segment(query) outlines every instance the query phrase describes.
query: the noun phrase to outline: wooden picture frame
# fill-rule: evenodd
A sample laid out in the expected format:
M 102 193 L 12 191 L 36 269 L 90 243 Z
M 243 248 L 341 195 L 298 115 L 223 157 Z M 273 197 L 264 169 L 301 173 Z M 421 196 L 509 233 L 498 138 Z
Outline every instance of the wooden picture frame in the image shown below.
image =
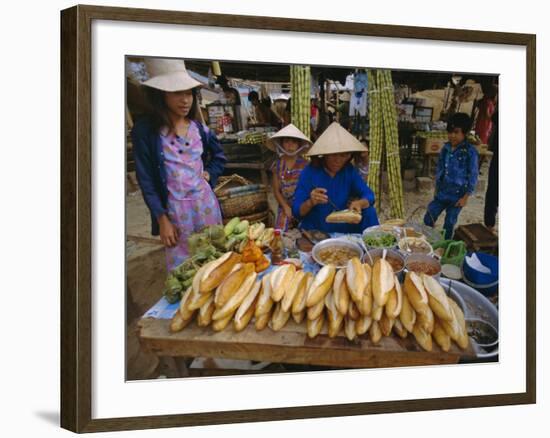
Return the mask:
M 89 432 L 186 426 L 343 416 L 535 403 L 536 399 L 536 164 L 536 110 L 535 35 L 509 33 L 294 19 L 267 17 L 86 6 L 76 6 L 61 12 L 61 265 L 61 426 L 75 432 Z M 526 48 L 526 138 L 527 152 L 526 269 L 526 392 L 518 393 L 329 405 L 169 415 L 92 419 L 92 333 L 91 329 L 92 311 L 92 158 L 91 154 L 92 112 L 91 72 L 92 68 L 92 24 L 93 20 L 103 20 L 273 30 L 366 36 L 522 46 Z

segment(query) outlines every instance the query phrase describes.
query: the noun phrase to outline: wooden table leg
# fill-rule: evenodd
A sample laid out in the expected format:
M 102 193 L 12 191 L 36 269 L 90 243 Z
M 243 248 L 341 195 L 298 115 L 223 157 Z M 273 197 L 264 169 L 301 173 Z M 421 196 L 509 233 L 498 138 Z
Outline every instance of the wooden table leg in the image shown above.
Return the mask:
M 159 358 L 166 372 L 168 378 L 176 378 L 189 377 L 189 367 L 194 359 L 190 357 L 159 356 Z

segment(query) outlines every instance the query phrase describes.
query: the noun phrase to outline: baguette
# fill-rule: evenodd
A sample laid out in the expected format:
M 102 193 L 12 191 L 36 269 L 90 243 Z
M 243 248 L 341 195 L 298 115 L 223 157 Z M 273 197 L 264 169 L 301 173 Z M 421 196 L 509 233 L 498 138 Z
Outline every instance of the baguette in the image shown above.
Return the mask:
M 256 280 L 253 286 L 248 293 L 240 305 L 235 315 L 235 320 L 236 322 L 243 318 L 244 315 L 249 312 L 249 309 L 252 308 L 252 315 L 254 315 L 257 299 L 261 288 L 262 282 Z
M 297 294 L 306 288 L 307 278 L 304 271 L 300 270 L 294 273 L 294 275 L 291 280 L 290 284 L 287 288 L 282 300 L 282 310 L 286 312 L 290 311 L 295 298 Z
M 417 319 L 416 323 L 420 325 L 427 333 L 432 334 L 434 327 L 434 314 L 431 308 L 427 307 L 424 311 L 417 313 Z
M 333 338 L 337 336 L 340 330 L 343 321 L 344 315 L 338 311 L 334 302 L 334 296 L 333 291 L 330 291 L 325 298 L 325 305 L 327 309 L 328 331 L 329 338 Z
M 371 342 L 375 345 L 379 343 L 382 337 L 382 335 L 380 327 L 378 321 L 374 320 L 373 320 L 370 326 L 369 330 L 369 334 Z
M 296 267 L 292 264 L 288 264 L 282 266 L 277 269 L 276 273 L 272 274 L 270 281 L 271 283 L 271 298 L 276 302 L 280 302 L 287 291 L 292 285 L 292 280 L 296 272 Z
M 210 324 L 212 320 L 212 316 L 215 309 L 214 299 L 214 295 L 212 293 L 209 299 L 199 310 L 197 321 L 198 326 L 202 327 L 206 327 Z
M 417 321 L 413 328 L 412 334 L 415 338 L 417 342 L 424 350 L 428 351 L 432 351 L 433 346 L 432 345 L 432 337 L 430 333 L 426 332 L 418 321 Z
M 178 332 L 184 329 L 192 320 L 191 318 L 187 319 L 183 319 L 178 309 L 172 318 L 169 327 L 170 331 L 174 333 L 174 332 Z
M 238 290 L 227 301 L 222 307 L 217 307 L 212 317 L 214 321 L 226 318 L 228 315 L 232 315 L 237 309 L 250 291 L 254 286 L 257 275 L 255 270 L 247 275 Z
M 373 301 L 372 306 L 372 310 L 371 315 L 372 319 L 376 321 L 380 321 L 381 318 L 383 313 L 384 313 L 384 307 L 382 306 L 377 306 L 379 305 L 375 302 L 377 301 Z
M 371 317 L 367 316 L 361 316 L 356 322 L 356 326 L 355 326 L 357 334 L 358 335 L 362 335 L 366 333 L 369 329 L 373 321 Z
M 367 274 L 358 257 L 354 257 L 348 261 L 346 268 L 345 278 L 348 289 L 350 294 L 352 298 L 356 303 L 360 303 L 363 297 L 364 291 L 367 285 Z
M 200 283 L 200 293 L 206 293 L 217 288 L 227 276 L 234 266 L 241 261 L 241 255 L 233 252 L 228 252 L 213 262 L 208 264 L 208 266 L 204 271 Z
M 410 302 L 406 293 L 402 294 L 402 306 L 400 315 L 400 319 L 403 325 L 407 330 L 408 332 L 412 333 L 413 328 L 416 321 L 416 313 Z
M 209 301 L 210 298 L 214 296 L 214 294 L 212 291 L 207 293 L 196 293 L 193 288 L 188 302 L 187 308 L 192 311 L 200 309 L 205 303 Z
M 194 313 L 194 311 L 189 309 L 188 304 L 189 306 L 189 298 L 191 297 L 192 291 L 192 287 L 191 285 L 183 294 L 180 303 L 179 308 L 179 312 L 181 317 L 185 320 L 191 319 Z
M 444 352 L 449 352 L 451 345 L 451 339 L 447 332 L 443 328 L 439 321 L 440 320 L 436 320 L 434 325 L 434 329 L 432 334 L 434 339 L 436 342 Z
M 397 277 L 395 277 L 394 284 L 394 288 L 390 292 L 385 308 L 386 314 L 389 318 L 393 319 L 397 318 L 400 314 L 402 309 L 403 297 L 402 289 Z
M 408 336 L 408 332 L 403 325 L 400 320 L 398 318 L 394 320 L 393 330 L 397 335 L 403 339 L 404 339 Z
M 277 331 L 281 330 L 287 323 L 290 316 L 290 312 L 286 311 L 286 313 L 282 308 L 282 303 L 278 302 L 276 306 L 272 316 L 271 322 L 271 326 L 272 330 Z
M 261 291 L 259 294 L 258 301 L 256 305 L 255 313 L 255 317 L 258 318 L 262 315 L 269 313 L 273 305 L 273 301 L 271 297 L 271 287 L 270 278 L 273 273 L 269 273 L 264 275 L 261 282 L 262 286 Z
M 366 316 L 370 316 L 372 312 L 373 306 L 372 281 L 368 281 L 366 285 L 361 301 L 358 304 L 358 309 L 361 315 Z
M 453 317 L 451 306 L 448 298 L 443 288 L 438 281 L 434 278 L 425 274 L 421 275 L 425 289 L 428 294 L 429 305 L 435 314 L 441 319 L 448 321 L 452 321 Z
M 309 320 L 313 320 L 317 319 L 322 312 L 325 307 L 325 300 L 323 299 L 313 306 L 307 308 L 307 317 Z
M 306 279 L 306 283 L 304 287 L 298 291 L 294 299 L 292 306 L 292 313 L 299 313 L 304 311 L 306 307 L 307 294 L 313 282 L 314 278 L 312 272 L 305 273 Z
M 229 315 L 222 319 L 217 320 L 213 320 L 212 325 L 212 329 L 217 332 L 224 330 L 227 326 L 232 320 L 233 318 L 233 314 L 229 314 Z
M 211 264 L 215 263 L 216 260 L 209 262 L 204 265 L 198 269 L 198 270 L 194 276 L 192 282 L 192 289 L 194 293 L 199 294 L 201 293 L 200 288 L 201 281 L 203 277 L 203 275 L 206 269 L 208 269 Z
M 324 312 L 321 312 L 319 316 L 315 319 L 312 320 L 308 319 L 307 322 L 307 334 L 309 338 L 313 338 L 317 336 L 321 331 L 323 328 L 325 316 L 324 317 Z
M 405 275 L 405 280 L 403 285 L 404 291 L 408 298 L 411 304 L 415 311 L 420 313 L 429 307 L 427 293 L 424 287 L 421 277 L 414 272 L 410 271 Z
M 255 319 L 255 328 L 258 332 L 266 328 L 271 319 L 271 315 L 272 315 L 271 309 L 267 312 L 262 314 Z
M 356 320 L 360 318 L 361 315 L 356 305 L 353 300 L 350 300 L 348 308 L 348 315 L 352 320 Z
M 381 307 L 385 305 L 388 299 L 390 291 L 393 289 L 395 276 L 391 266 L 385 259 L 379 258 L 374 264 L 372 271 L 372 287 L 373 297 L 378 306 Z
M 385 314 L 387 313 L 383 313 L 381 318 L 379 322 L 380 329 L 384 337 L 385 336 L 390 336 L 392 329 L 393 328 L 395 319 L 391 318 L 390 318 Z
M 327 223 L 339 223 L 358 224 L 362 221 L 362 217 L 361 213 L 348 209 L 344 209 L 346 210 L 335 211 L 329 214 L 325 219 Z
M 355 321 L 348 317 L 345 317 L 344 325 L 344 329 L 346 337 L 349 341 L 353 341 L 357 336 L 356 327 L 356 321 Z
M 336 271 L 334 265 L 326 265 L 320 269 L 315 278 L 309 290 L 308 291 L 308 295 L 306 301 L 306 306 L 311 307 L 323 301 L 332 286 Z
M 305 309 L 299 312 L 291 312 L 292 317 L 296 324 L 300 324 L 304 319 L 306 316 L 306 311 Z
M 347 313 L 349 305 L 350 297 L 349 291 L 346 283 L 345 278 L 346 273 L 345 269 L 339 269 L 335 275 L 333 288 L 334 298 L 335 304 L 340 313 L 345 314 Z
M 247 309 L 244 313 L 240 314 L 237 312 L 233 321 L 234 329 L 237 333 L 245 329 L 254 315 L 255 305 L 257 298 L 255 298 L 254 302 L 249 305 Z M 242 305 L 238 308 L 241 309 Z
M 458 329 L 458 335 L 455 341 L 462 350 L 467 349 L 469 344 L 469 338 L 466 326 L 465 318 L 463 313 L 461 309 L 458 305 L 454 300 L 449 300 L 452 308 L 454 318 L 453 319 L 457 321 Z
M 251 263 L 246 263 L 241 268 L 236 270 L 230 274 L 228 276 L 217 288 L 215 294 L 215 301 L 216 307 L 220 308 L 224 306 L 234 294 L 238 291 L 245 280 L 251 273 L 255 273 L 255 266 Z

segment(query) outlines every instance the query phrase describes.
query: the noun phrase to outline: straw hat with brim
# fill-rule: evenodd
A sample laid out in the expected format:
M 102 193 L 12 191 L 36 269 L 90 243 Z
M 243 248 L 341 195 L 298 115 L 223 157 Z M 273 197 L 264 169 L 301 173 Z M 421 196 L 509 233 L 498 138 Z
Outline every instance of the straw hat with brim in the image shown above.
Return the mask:
M 333 122 L 316 141 L 306 155 L 311 156 L 327 155 L 331 154 L 351 152 L 364 152 L 369 150 L 364 146 L 351 134 L 339 124 L 337 122 Z
M 297 127 L 292 124 L 287 125 L 287 126 L 280 130 L 266 141 L 266 147 L 273 151 L 277 151 L 277 146 L 282 146 L 282 140 L 285 138 L 293 138 L 297 140 L 302 147 L 305 143 L 310 147 L 312 143 L 307 136 L 300 131 Z
M 155 58 L 151 59 L 146 59 L 145 62 L 150 78 L 142 83 L 143 85 L 167 92 L 173 92 L 189 90 L 202 85 L 200 82 L 192 78 L 187 71 L 183 60 L 173 59 L 164 59 Z

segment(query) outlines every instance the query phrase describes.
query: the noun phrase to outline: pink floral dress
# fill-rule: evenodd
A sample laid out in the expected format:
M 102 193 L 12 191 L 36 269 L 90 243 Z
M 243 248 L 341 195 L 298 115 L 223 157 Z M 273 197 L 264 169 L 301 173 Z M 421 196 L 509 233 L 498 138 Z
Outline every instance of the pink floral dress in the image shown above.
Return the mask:
M 167 267 L 169 271 L 181 264 L 189 255 L 187 239 L 193 233 L 199 231 L 205 226 L 222 223 L 221 211 L 216 196 L 208 183 L 203 177 L 203 163 L 201 158 L 203 147 L 198 127 L 195 123 L 191 123 L 186 137 L 180 137 L 174 134 L 169 134 L 167 129 L 161 130 L 162 147 L 167 178 L 168 198 L 168 216 L 171 222 L 178 228 L 179 234 L 178 245 L 172 248 L 166 248 Z
M 272 166 L 271 169 L 274 174 L 278 176 L 280 185 L 280 190 L 282 195 L 291 207 L 294 199 L 294 195 L 301 172 L 309 162 L 304 158 L 300 156 L 296 160 L 294 166 L 291 168 L 287 167 L 286 161 L 282 158 L 275 161 Z M 279 204 L 275 225 L 276 228 L 286 231 L 290 228 L 294 228 L 298 223 L 295 219 L 289 219 L 284 212 L 281 206 Z

